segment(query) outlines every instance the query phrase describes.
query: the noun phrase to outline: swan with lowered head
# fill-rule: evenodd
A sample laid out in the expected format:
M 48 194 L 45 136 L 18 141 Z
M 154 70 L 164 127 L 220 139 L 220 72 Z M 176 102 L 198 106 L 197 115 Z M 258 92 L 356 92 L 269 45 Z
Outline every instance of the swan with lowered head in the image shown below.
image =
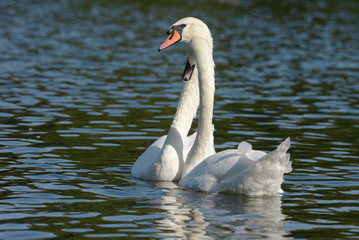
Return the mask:
M 186 66 L 182 76 L 184 82 L 184 86 L 179 99 L 177 109 L 168 134 L 157 139 L 136 161 L 131 171 L 132 176 L 143 180 L 152 181 L 179 181 L 182 176 L 184 163 L 196 137 L 197 133 L 187 136 L 199 105 L 198 73 L 197 68 L 193 63 L 194 59 L 191 53 L 189 52 Z M 209 142 L 211 142 L 209 150 L 210 155 L 214 153 L 213 134 L 213 126 L 211 126 L 211 130 Z
M 252 195 L 275 195 L 282 192 L 281 185 L 283 181 L 283 175 L 292 170 L 287 151 L 290 145 L 289 137 L 279 145 L 277 149 L 268 154 L 261 151 L 252 150 L 252 146 L 246 142 L 239 143 L 238 149 L 228 150 L 214 154 L 210 150 L 211 146 L 210 137 L 211 135 L 215 86 L 212 37 L 207 25 L 200 20 L 192 17 L 188 17 L 178 21 L 171 26 L 167 32 L 169 35 L 168 39 L 160 46 L 159 50 L 162 50 L 178 42 L 184 42 L 189 44 L 188 49 L 188 53 L 192 60 L 190 61 L 198 70 L 198 81 L 200 101 L 199 105 L 200 111 L 197 135 L 185 161 L 182 178 L 178 185 L 182 188 L 211 192 L 225 192 L 238 193 Z

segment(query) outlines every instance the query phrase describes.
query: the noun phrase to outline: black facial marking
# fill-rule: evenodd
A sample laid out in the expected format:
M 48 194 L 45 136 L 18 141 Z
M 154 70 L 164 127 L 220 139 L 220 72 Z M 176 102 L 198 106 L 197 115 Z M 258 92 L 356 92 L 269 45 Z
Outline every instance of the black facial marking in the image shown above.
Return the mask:
M 173 39 L 172 38 L 174 34 L 174 31 L 172 30 L 176 30 L 182 37 L 182 32 L 183 30 L 186 26 L 186 24 L 179 24 L 181 25 L 177 25 L 173 26 L 167 30 L 167 35 L 173 35 L 169 37 L 171 38 L 169 39 Z
M 168 29 L 166 33 L 168 34 L 166 35 L 170 35 L 173 34 L 173 28 L 172 27 Z

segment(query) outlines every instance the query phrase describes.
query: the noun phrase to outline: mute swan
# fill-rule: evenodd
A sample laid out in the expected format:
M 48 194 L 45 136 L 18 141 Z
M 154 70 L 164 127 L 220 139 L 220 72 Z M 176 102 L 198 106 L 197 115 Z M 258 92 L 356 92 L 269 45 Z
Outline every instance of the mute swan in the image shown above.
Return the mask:
M 252 146 L 246 142 L 239 143 L 238 149 L 228 150 L 214 154 L 209 150 L 211 145 L 210 141 L 213 111 L 215 82 L 214 79 L 214 64 L 212 55 L 213 41 L 210 31 L 205 23 L 198 19 L 192 17 L 188 17 L 180 20 L 173 24 L 167 32 L 169 36 L 159 49 L 162 50 L 178 42 L 184 42 L 189 44 L 188 51 L 194 59 L 194 63 L 198 69 L 198 74 L 200 101 L 200 108 L 198 132 L 193 145 L 188 155 L 184 165 L 182 178 L 178 185 L 182 188 L 211 192 L 225 192 L 238 193 L 252 195 L 274 195 L 283 192 L 280 187 L 283 180 L 283 174 L 291 171 L 291 163 L 289 160 L 289 154 L 285 153 L 289 149 L 290 143 L 289 137 L 275 150 L 268 154 L 261 151 L 252 150 Z
M 185 83 L 179 99 L 178 106 L 168 134 L 157 139 L 136 161 L 131 171 L 132 176 L 143 180 L 152 181 L 179 181 L 182 176 L 184 162 L 194 142 L 197 133 L 187 136 L 193 120 L 196 114 L 199 103 L 198 74 L 198 71 L 194 64 L 190 63 L 195 61 L 190 52 L 182 77 Z M 210 142 L 212 147 L 210 152 L 214 154 L 213 133 L 214 127 L 211 126 Z
M 196 134 L 187 137 L 192 122 L 197 110 L 199 102 L 198 89 L 198 79 L 193 79 L 190 81 L 186 81 L 180 96 L 176 112 L 170 128 L 168 134 L 157 139 L 136 161 L 131 171 L 132 176 L 143 180 L 152 181 L 180 181 L 182 174 L 184 161 L 189 151 L 193 144 Z M 197 78 L 197 69 L 193 69 L 193 78 Z M 186 67 L 184 74 L 186 73 Z

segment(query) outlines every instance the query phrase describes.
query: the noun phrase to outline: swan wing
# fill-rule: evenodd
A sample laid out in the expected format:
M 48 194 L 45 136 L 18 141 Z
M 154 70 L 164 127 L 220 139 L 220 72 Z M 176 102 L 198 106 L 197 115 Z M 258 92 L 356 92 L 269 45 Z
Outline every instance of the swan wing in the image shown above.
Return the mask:
M 159 155 L 162 148 L 167 137 L 167 135 L 164 135 L 156 140 L 156 141 L 149 146 L 136 161 L 132 168 L 131 172 L 132 176 L 133 176 L 140 179 L 150 179 L 154 177 L 149 175 L 154 173 L 155 172 L 154 167 L 154 161 L 156 160 L 156 156 L 158 156 Z
M 268 154 L 264 154 L 260 151 L 253 153 L 256 157 L 263 155 L 260 159 L 252 159 L 247 156 L 252 154 L 252 150 L 248 143 L 242 143 L 240 150 L 227 150 L 213 155 L 209 157 L 196 166 L 192 171 L 182 178 L 179 184 L 181 188 L 185 188 L 199 191 L 214 192 L 225 192 L 252 195 L 276 195 L 283 192 L 280 187 L 283 181 L 283 174 L 291 171 L 291 161 L 289 161 L 289 154 L 285 152 L 289 149 L 290 141 L 288 137 L 275 151 Z
M 230 178 L 238 173 L 238 171 L 242 172 L 246 172 L 255 162 L 251 160 L 245 155 L 236 150 L 228 150 L 218 153 L 214 154 L 204 160 L 193 169 L 187 175 L 183 176 L 179 184 L 180 187 L 199 191 L 214 192 L 221 192 L 221 182 L 226 179 Z
M 240 153 L 244 154 L 250 159 L 254 161 L 256 161 L 260 159 L 261 158 L 266 155 L 266 153 L 262 151 L 252 149 L 252 145 L 245 141 L 244 141 L 240 143 L 237 148 Z
M 281 188 L 284 173 L 289 173 L 292 169 L 291 164 L 290 157 L 289 153 L 286 153 L 290 146 L 290 140 L 288 137 L 284 142 L 279 145 L 277 149 L 265 155 L 261 158 L 257 160 L 253 166 L 243 175 L 240 174 L 231 178 L 225 179 L 222 184 L 223 186 L 223 191 L 228 192 L 232 192 L 241 193 L 249 195 L 276 195 L 283 192 Z

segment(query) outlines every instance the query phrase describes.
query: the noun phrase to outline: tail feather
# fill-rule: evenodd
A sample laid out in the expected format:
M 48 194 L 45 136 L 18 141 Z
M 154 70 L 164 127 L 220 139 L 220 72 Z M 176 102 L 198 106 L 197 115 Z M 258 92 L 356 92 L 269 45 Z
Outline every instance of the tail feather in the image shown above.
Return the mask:
M 283 165 L 285 166 L 285 172 L 283 173 L 288 173 L 292 171 L 292 162 L 290 160 L 290 154 L 288 153 L 287 152 L 285 160 Z
M 242 185 L 244 192 L 253 195 L 253 193 L 260 195 L 272 195 L 283 192 L 280 188 L 283 181 L 283 177 L 284 173 L 288 173 L 292 170 L 290 158 L 290 154 L 285 152 L 290 148 L 290 139 L 288 138 L 279 145 L 275 151 L 271 152 L 262 158 L 258 160 L 254 166 L 243 176 Z
M 287 152 L 291 144 L 290 142 L 290 138 L 289 137 L 284 141 L 277 147 L 277 151 L 278 151 L 280 155 L 285 153 L 285 157 L 280 157 L 279 160 L 281 164 L 284 168 L 284 173 L 288 173 L 292 171 L 292 165 L 291 167 L 292 162 L 290 160 L 290 154 L 285 152 Z
M 289 148 L 291 144 L 290 141 L 290 137 L 287 138 L 287 139 L 280 144 L 277 148 L 278 151 L 281 151 L 286 152 Z

